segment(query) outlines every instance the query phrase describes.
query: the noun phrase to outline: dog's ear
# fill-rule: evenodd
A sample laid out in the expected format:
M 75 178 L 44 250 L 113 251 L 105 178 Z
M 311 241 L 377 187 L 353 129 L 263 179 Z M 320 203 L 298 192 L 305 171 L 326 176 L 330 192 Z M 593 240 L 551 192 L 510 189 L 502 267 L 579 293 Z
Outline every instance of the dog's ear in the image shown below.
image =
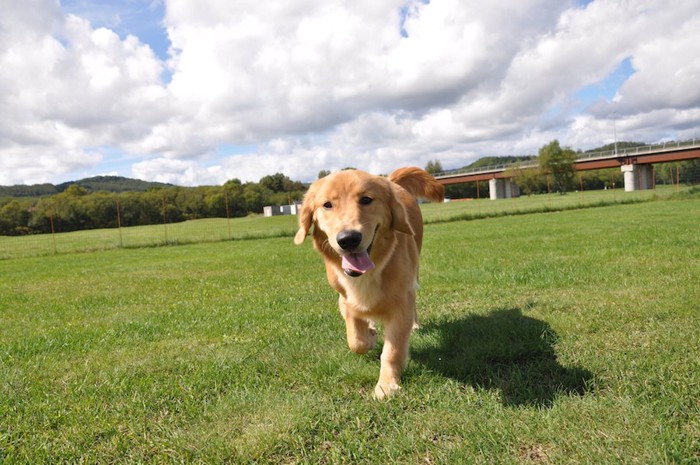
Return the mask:
M 294 242 L 297 246 L 303 243 L 313 223 L 313 219 L 315 208 L 315 199 L 316 183 L 313 183 L 305 195 L 300 210 L 298 210 L 299 220 L 299 228 L 295 236 Z
M 415 233 L 408 220 L 408 214 L 404 205 L 400 200 L 398 189 L 392 185 L 390 187 L 391 193 L 389 203 L 392 216 L 392 229 L 410 235 L 414 235 Z

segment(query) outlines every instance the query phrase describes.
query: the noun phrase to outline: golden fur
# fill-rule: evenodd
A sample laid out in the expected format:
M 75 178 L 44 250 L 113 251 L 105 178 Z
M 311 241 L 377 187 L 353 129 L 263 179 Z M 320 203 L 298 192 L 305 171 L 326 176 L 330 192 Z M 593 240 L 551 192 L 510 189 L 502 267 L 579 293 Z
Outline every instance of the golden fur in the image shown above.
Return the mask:
M 410 333 L 417 324 L 415 304 L 415 292 L 418 280 L 419 258 L 423 235 L 423 223 L 417 197 L 441 202 L 444 196 L 444 188 L 428 173 L 418 168 L 403 168 L 395 171 L 386 178 L 355 170 L 347 170 L 332 174 L 313 183 L 306 194 L 299 215 L 299 229 L 294 240 L 296 244 L 301 244 L 312 227 L 313 244 L 324 259 L 328 283 L 339 293 L 339 307 L 346 324 L 348 345 L 353 352 L 362 354 L 370 350 L 376 342 L 375 320 L 384 324 L 384 338 L 379 379 L 374 391 L 375 396 L 380 399 L 393 394 L 399 389 L 399 379 L 408 357 L 408 344 Z M 373 268 L 360 258 L 348 260 L 353 257 L 369 257 Z

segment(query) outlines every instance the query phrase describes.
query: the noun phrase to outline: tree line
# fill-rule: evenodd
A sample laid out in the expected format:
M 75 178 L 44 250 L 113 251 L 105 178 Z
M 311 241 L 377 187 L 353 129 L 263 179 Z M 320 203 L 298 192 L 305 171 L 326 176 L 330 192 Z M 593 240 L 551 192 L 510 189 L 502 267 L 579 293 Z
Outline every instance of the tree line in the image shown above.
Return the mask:
M 147 225 L 207 218 L 241 217 L 253 213 L 261 213 L 265 205 L 282 205 L 301 200 L 307 186 L 280 173 L 262 177 L 257 184 L 233 179 L 220 186 L 183 187 L 111 177 L 101 177 L 63 185 L 13 186 L 4 192 L 7 197 L 0 197 L 0 235 L 19 235 L 107 228 Z M 556 139 L 540 149 L 537 156 L 486 157 L 478 160 L 468 167 L 513 163 L 509 169 L 513 180 L 525 195 L 555 192 L 563 194 L 577 189 L 592 190 L 624 187 L 623 175 L 619 168 L 581 172 L 576 176 L 573 165 L 578 153 L 569 147 L 562 147 Z M 700 159 L 676 163 L 655 165 L 655 179 L 657 184 L 685 183 L 689 184 L 700 183 Z M 446 195 L 453 198 L 467 198 L 488 197 L 488 182 L 447 185 Z M 439 160 L 431 160 L 425 168 L 433 174 L 444 171 Z M 618 148 L 631 147 L 646 144 L 618 141 Z M 331 174 L 326 170 L 319 172 L 319 178 Z M 612 144 L 595 150 L 612 150 Z M 16 195 L 41 195 L 41 197 L 16 197 Z M 534 163 L 536 168 L 523 168 Z M 45 193 L 61 191 L 50 196 Z M 144 191 L 125 191 L 140 188 Z
M 574 190 L 594 190 L 624 188 L 624 178 L 620 168 L 614 168 L 576 172 L 574 165 L 576 158 L 583 152 L 574 150 L 567 146 L 562 147 L 556 139 L 540 148 L 536 156 L 485 157 L 464 168 L 473 168 L 503 164 L 511 164 L 507 170 L 512 180 L 520 189 L 523 194 L 528 195 L 548 193 L 558 193 L 563 195 Z M 659 164 L 655 165 L 655 183 L 660 184 L 672 184 L 676 183 L 691 184 L 700 183 L 700 160 L 687 160 L 689 161 Z M 446 196 L 454 198 L 468 198 L 489 197 L 488 182 L 472 183 L 445 185 Z M 426 170 L 434 174 L 444 171 L 439 160 L 434 160 L 428 163 Z M 617 150 L 648 145 L 640 142 L 617 142 Z M 614 144 L 608 145 L 588 151 L 594 152 L 614 150 Z
M 302 198 L 307 187 L 302 183 L 294 181 L 280 173 L 263 177 L 258 183 L 249 182 L 243 183 L 237 179 L 230 180 L 221 186 L 181 187 L 153 187 L 143 192 L 113 192 L 103 191 L 91 192 L 79 184 L 71 184 L 62 193 L 36 198 L 0 198 L 0 235 L 17 235 L 49 233 L 53 230 L 64 232 L 92 229 L 148 225 L 166 222 L 170 223 L 203 218 L 228 217 L 242 217 L 252 213 L 262 213 L 264 206 L 286 204 Z

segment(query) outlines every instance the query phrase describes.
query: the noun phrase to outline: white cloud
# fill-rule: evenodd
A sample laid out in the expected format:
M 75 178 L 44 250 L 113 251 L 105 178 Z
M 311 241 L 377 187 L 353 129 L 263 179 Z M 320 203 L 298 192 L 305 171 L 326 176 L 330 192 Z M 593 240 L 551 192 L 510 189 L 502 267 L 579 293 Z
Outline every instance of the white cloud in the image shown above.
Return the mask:
M 249 181 L 280 171 L 295 179 L 312 180 L 320 170 L 353 166 L 383 173 L 405 164 L 423 165 L 436 157 L 447 167 L 460 166 L 484 155 L 532 153 L 553 138 L 578 148 L 589 148 L 612 141 L 613 113 L 619 139 L 649 141 L 694 135 L 700 122 L 700 64 L 696 44 L 700 42 L 700 11 L 695 0 L 659 1 L 596 0 L 583 6 L 557 0 L 494 1 L 479 5 L 453 0 L 324 1 L 292 0 L 286 2 L 166 0 L 164 22 L 171 44 L 169 60 L 163 61 L 139 38 L 92 24 L 78 14 L 67 14 L 54 0 L 3 1 L 0 29 L 0 155 L 3 166 L 0 183 L 66 180 L 65 176 L 114 170 L 108 159 L 116 151 L 134 164 L 120 169 L 123 174 L 181 184 L 220 183 L 234 177 Z M 619 89 L 602 89 L 615 99 L 602 98 L 588 107 L 574 97 L 582 88 L 593 89 L 629 59 L 635 73 L 615 81 Z M 117 15 L 120 31 L 130 30 L 126 15 Z M 231 146 L 250 146 L 244 153 L 226 153 Z
M 61 178 L 64 173 L 77 172 L 96 166 L 104 157 L 100 152 L 91 152 L 75 149 L 54 149 L 43 146 L 26 146 L 28 147 L 6 148 L 2 151 L 2 170 L 0 170 L 0 185 L 27 184 L 54 183 L 57 178 Z
M 145 179 L 158 182 L 169 183 L 188 186 L 195 185 L 203 185 L 220 184 L 222 177 L 219 167 L 206 168 L 193 161 L 187 161 L 162 158 L 147 160 L 133 164 L 131 175 L 138 179 Z
M 61 13 L 54 3 L 35 0 L 4 5 L 0 28 L 0 83 L 4 94 L 0 101 L 0 155 L 3 165 L 1 183 L 61 181 L 69 173 L 94 169 L 103 158 L 99 148 L 108 145 L 118 146 L 125 141 L 146 134 L 151 123 L 160 118 L 157 113 L 165 93 L 160 83 L 160 76 L 163 66 L 154 56 L 150 49 L 131 36 L 123 40 L 107 28 L 94 29 L 83 19 Z

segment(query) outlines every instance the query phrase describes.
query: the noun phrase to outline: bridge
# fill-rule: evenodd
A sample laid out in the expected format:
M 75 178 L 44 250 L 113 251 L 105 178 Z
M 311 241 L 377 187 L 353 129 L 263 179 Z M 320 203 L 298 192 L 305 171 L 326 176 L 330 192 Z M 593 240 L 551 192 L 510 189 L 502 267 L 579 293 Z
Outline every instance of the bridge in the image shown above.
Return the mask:
M 687 160 L 696 158 L 700 158 L 700 140 L 695 140 L 673 142 L 615 150 L 579 154 L 574 163 L 574 168 L 578 171 L 593 170 L 620 167 L 624 175 L 625 191 L 652 189 L 654 184 L 652 164 Z M 489 181 L 490 199 L 508 198 L 520 195 L 518 187 L 512 180 L 516 170 L 512 168 L 529 169 L 539 167 L 536 159 L 520 163 L 444 171 L 434 175 L 437 180 L 444 185 L 483 181 Z

